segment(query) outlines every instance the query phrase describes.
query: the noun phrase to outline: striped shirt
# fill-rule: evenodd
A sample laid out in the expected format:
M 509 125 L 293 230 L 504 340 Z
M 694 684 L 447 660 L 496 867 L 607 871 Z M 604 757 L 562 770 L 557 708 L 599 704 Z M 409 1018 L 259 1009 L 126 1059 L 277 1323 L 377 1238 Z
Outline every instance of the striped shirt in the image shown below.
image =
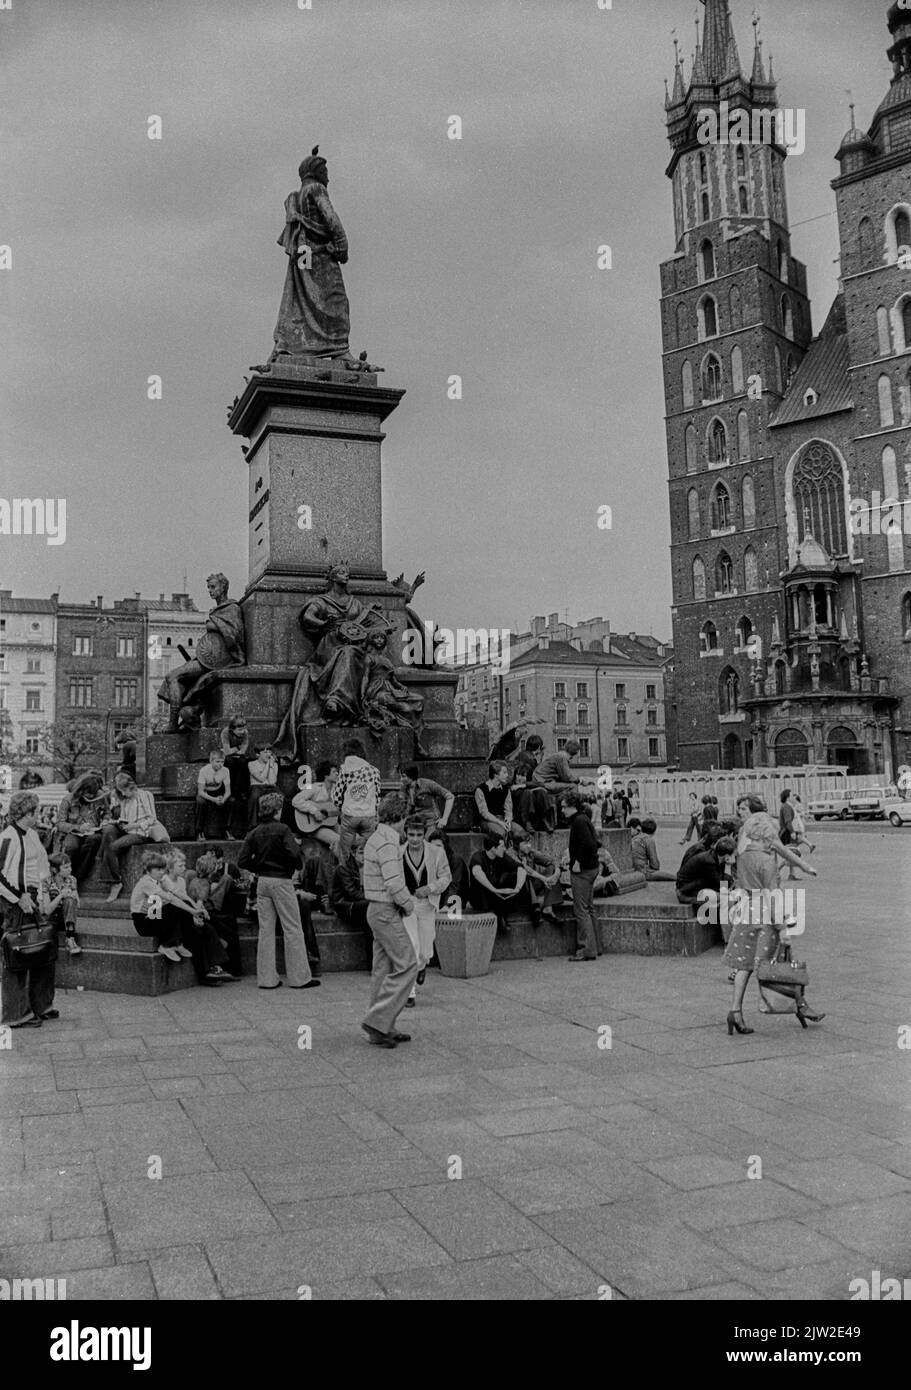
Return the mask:
M 368 902 L 395 904 L 409 911 L 413 909 L 413 901 L 406 884 L 402 864 L 399 834 L 389 824 L 381 824 L 366 842 L 364 853 L 363 880 L 364 895 Z

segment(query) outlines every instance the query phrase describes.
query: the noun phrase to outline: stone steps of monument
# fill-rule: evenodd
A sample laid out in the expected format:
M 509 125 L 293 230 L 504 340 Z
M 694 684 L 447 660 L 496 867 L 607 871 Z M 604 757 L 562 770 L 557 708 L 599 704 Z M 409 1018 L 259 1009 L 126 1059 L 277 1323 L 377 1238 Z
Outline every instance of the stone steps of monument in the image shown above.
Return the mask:
M 121 902 L 101 907 L 92 899 L 90 913 L 83 907 L 77 928 L 82 954 L 71 958 L 61 947 L 56 971 L 59 987 L 153 996 L 197 986 L 191 962 L 172 963 L 158 953 L 153 939 L 138 936 Z M 652 916 L 625 916 L 617 899 L 595 901 L 595 916 L 602 949 L 606 954 L 667 955 L 698 955 L 719 942 L 719 929 L 701 925 L 682 907 L 676 915 L 660 912 L 660 903 Z M 569 906 L 557 906 L 558 926 L 544 920 L 536 929 L 527 916 L 510 918 L 509 930 L 498 934 L 492 961 L 565 956 L 576 950 L 575 922 Z M 367 934 L 342 922 L 331 913 L 312 914 L 320 951 L 322 973 L 368 969 Z M 244 975 L 255 975 L 258 928 L 255 919 L 240 919 L 238 926 Z M 277 955 L 279 970 L 283 971 L 283 943 L 278 932 Z

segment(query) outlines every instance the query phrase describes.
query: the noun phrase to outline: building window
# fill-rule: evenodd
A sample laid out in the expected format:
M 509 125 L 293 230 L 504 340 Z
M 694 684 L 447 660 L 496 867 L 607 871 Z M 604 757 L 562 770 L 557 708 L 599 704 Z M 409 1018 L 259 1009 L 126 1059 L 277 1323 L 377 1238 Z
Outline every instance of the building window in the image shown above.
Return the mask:
M 742 352 L 739 346 L 735 346 L 731 354 L 732 389 L 735 395 L 743 394 L 744 389 L 744 381 L 743 358 Z
M 699 495 L 697 489 L 693 488 L 688 491 L 687 498 L 688 530 L 690 539 L 698 538 L 700 533 L 701 525 L 699 502 Z
M 646 684 L 646 700 L 655 700 L 657 697 L 656 693 L 657 687 L 653 684 Z
M 699 157 L 699 172 L 700 184 L 704 186 L 707 182 L 707 159 L 705 153 L 700 152 Z
M 687 427 L 685 433 L 685 447 L 686 469 L 687 473 L 692 473 L 696 471 L 698 466 L 697 449 L 697 433 L 694 425 L 691 422 Z
M 702 384 L 703 402 L 720 400 L 723 394 L 722 383 L 722 370 L 721 363 L 718 357 L 714 353 L 707 355 L 702 368 Z
M 745 529 L 752 529 L 756 524 L 755 507 L 755 494 L 753 480 L 749 475 L 745 475 L 742 481 L 741 490 L 741 498 L 743 525 Z
M 92 707 L 94 703 L 94 679 L 90 677 L 71 677 L 69 683 L 69 705 L 77 707 Z
M 682 397 L 684 410 L 692 408 L 694 401 L 693 371 L 691 363 L 688 360 L 684 362 L 682 370 Z
M 118 658 L 130 658 L 135 657 L 135 637 L 125 637 L 121 636 L 117 638 L 117 651 L 116 653 Z
M 557 751 L 565 751 L 568 740 L 567 737 L 558 737 L 556 740 L 556 745 Z
M 28 656 L 26 660 L 26 674 L 36 674 L 41 673 L 41 661 L 40 657 L 34 656 Z
M 567 726 L 567 713 L 566 708 L 562 706 L 557 706 L 555 713 L 555 724 L 558 726 Z
M 6 652 L 0 652 L 0 672 L 7 672 L 6 656 Z
M 25 693 L 25 712 L 41 712 L 41 691 L 28 689 Z
M 731 501 L 729 491 L 723 484 L 719 484 L 714 490 L 711 507 L 711 525 L 713 531 L 726 530 L 732 525 L 731 514 Z
M 902 600 L 901 619 L 903 636 L 905 641 L 911 641 L 911 592 L 905 594 Z
M 715 652 L 719 649 L 717 630 L 715 625 L 711 620 L 704 623 L 700 633 L 700 650 L 707 654 Z
M 618 737 L 617 741 L 618 755 L 618 760 L 625 761 L 629 759 L 629 740 L 625 737 Z
M 740 213 L 746 215 L 749 211 L 748 191 L 744 184 L 740 184 L 739 189 L 739 209 Z
M 692 576 L 693 598 L 696 601 L 703 601 L 706 597 L 706 575 L 704 563 L 698 555 L 694 560 L 692 566 Z
M 725 465 L 729 462 L 727 432 L 724 422 L 716 418 L 710 426 L 708 437 L 708 453 L 710 465 L 719 466 Z
M 716 301 L 711 295 L 707 295 L 700 302 L 698 308 L 698 324 L 700 341 L 718 335 L 718 322 Z
M 707 280 L 715 278 L 716 273 L 714 249 L 711 241 L 707 239 L 702 243 L 701 252 L 701 263 L 703 280 Z
M 625 683 L 615 683 L 615 699 L 618 701 L 624 701 L 626 698 L 626 687 Z
M 716 593 L 723 595 L 731 594 L 734 590 L 734 577 L 732 558 L 723 550 L 717 558 L 715 570 L 716 586 Z
M 731 323 L 731 328 L 739 328 L 743 326 L 742 294 L 738 287 L 734 286 L 730 292 L 729 300 Z
M 907 207 L 901 206 L 888 215 L 886 228 L 888 257 L 889 261 L 894 263 L 901 251 L 906 248 L 911 248 L 911 218 Z
M 659 750 L 659 739 L 655 737 L 648 738 L 648 757 L 657 759 L 660 755 Z
M 122 679 L 118 678 L 113 681 L 113 691 L 114 697 L 113 702 L 116 707 L 131 707 L 137 705 L 138 687 L 138 681 L 134 679 Z
M 745 152 L 742 145 L 738 145 L 736 151 L 736 169 L 738 179 L 744 179 L 746 175 L 746 165 Z
M 798 543 L 810 534 L 832 557 L 848 554 L 844 498 L 844 479 L 842 467 L 829 446 L 818 441 L 808 445 L 794 469 L 791 486 L 795 512 Z
M 24 750 L 26 755 L 37 755 L 40 751 L 40 737 L 36 734 L 26 734 L 24 742 Z
M 878 393 L 880 422 L 881 428 L 891 428 L 894 424 L 894 408 L 891 378 L 886 374 L 882 374 L 878 379 Z
M 781 299 L 780 303 L 781 319 L 782 328 L 785 336 L 789 338 L 793 338 L 793 320 L 792 309 L 789 297 L 785 294 Z
M 74 635 L 73 642 L 72 655 L 77 656 L 92 656 L 93 652 L 93 639 L 91 635 Z
M 647 725 L 655 727 L 658 724 L 657 709 L 649 707 L 647 711 Z
M 587 726 L 590 721 L 590 713 L 589 706 L 580 703 L 577 710 L 577 723 L 582 726 Z
M 617 707 L 616 714 L 616 723 L 620 726 L 625 726 L 627 723 L 627 708 L 621 705 Z
M 740 460 L 748 460 L 751 456 L 751 441 L 748 414 L 743 410 L 738 413 L 738 451 Z
M 554 684 L 554 699 L 562 699 L 566 698 L 566 687 L 565 682 L 556 681 Z
M 519 688 L 519 696 L 518 694 L 519 701 L 524 703 L 526 700 L 526 687 L 524 683 L 520 683 Z
M 877 310 L 877 327 L 879 354 L 882 358 L 892 354 L 892 346 L 890 322 L 888 312 L 884 306 L 879 306 Z
M 710 202 L 708 192 L 703 192 L 701 196 L 702 220 L 706 221 L 710 220 Z
M 741 650 L 746 649 L 750 644 L 753 634 L 753 626 L 751 620 L 746 616 L 742 616 L 735 627 L 735 648 Z
M 586 737 L 581 737 L 578 741 L 580 745 L 579 754 L 580 758 L 584 761 L 588 761 L 590 758 L 590 740 Z
M 587 700 L 589 697 L 589 693 L 588 682 L 576 682 L 576 698 L 580 700 Z

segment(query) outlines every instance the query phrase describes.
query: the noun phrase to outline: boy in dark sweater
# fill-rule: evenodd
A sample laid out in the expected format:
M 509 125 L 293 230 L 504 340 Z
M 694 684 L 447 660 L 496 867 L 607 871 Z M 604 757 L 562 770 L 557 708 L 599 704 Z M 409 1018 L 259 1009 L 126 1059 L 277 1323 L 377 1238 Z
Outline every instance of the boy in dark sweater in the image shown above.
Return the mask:
M 578 950 L 568 958 L 573 962 L 595 960 L 599 952 L 593 913 L 593 896 L 595 880 L 598 876 L 600 843 L 592 822 L 582 809 L 582 799 L 577 793 L 565 792 L 560 794 L 561 810 L 569 825 L 569 857 L 574 914 L 576 921 Z

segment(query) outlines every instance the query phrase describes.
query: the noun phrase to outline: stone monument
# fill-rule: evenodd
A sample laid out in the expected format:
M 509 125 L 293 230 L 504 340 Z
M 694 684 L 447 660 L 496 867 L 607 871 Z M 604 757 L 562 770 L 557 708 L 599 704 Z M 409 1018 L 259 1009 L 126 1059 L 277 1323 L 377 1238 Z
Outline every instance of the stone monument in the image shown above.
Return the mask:
M 487 732 L 459 728 L 453 711 L 457 673 L 436 665 L 425 643 L 407 642 L 407 633 L 425 628 L 410 604 L 424 574 L 411 583 L 387 577 L 382 550 L 382 427 L 406 394 L 379 382 L 380 369 L 351 354 L 348 301 L 340 268 L 348 259 L 348 239 L 328 194 L 328 167 L 316 148 L 300 167 L 301 186 L 285 200 L 285 224 L 278 241 L 288 260 L 272 355 L 266 363 L 251 369 L 243 390 L 228 409 L 229 428 L 242 439 L 248 475 L 248 583 L 236 608 L 235 641 L 203 670 L 197 661 L 172 673 L 160 696 L 171 708 L 171 732 L 149 740 L 150 771 L 159 771 L 167 796 L 188 801 L 183 815 L 171 808 L 176 829 L 188 835 L 196 774 L 221 725 L 232 715 L 244 714 L 254 740 L 274 743 L 282 764 L 282 790 L 294 793 L 299 767 L 327 758 L 340 761 L 343 741 L 357 736 L 391 787 L 399 761 L 421 760 L 423 773 L 451 787 L 458 801 L 450 823 L 454 831 L 472 826 L 471 793 L 485 775 Z M 416 648 L 424 653 L 424 665 L 404 661 Z M 221 621 L 218 598 L 209 618 Z

